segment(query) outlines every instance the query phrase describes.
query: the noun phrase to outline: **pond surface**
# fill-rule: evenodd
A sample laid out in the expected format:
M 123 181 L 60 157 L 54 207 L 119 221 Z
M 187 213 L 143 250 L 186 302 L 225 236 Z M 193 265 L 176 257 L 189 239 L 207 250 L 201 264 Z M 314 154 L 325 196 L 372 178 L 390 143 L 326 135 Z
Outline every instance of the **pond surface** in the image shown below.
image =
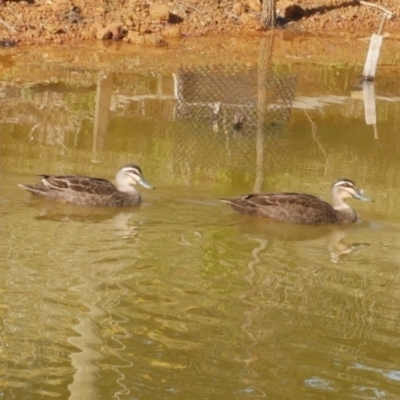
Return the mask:
M 356 87 L 363 65 L 323 65 L 270 60 L 272 65 L 257 66 L 259 46 L 251 41 L 248 51 L 249 64 L 239 59 L 235 66 L 208 60 L 189 68 L 197 55 L 194 49 L 180 58 L 181 67 L 165 66 L 165 59 L 175 54 L 162 49 L 150 57 L 124 53 L 121 65 L 107 59 L 105 51 L 91 50 L 90 57 L 99 61 L 90 68 L 59 52 L 42 62 L 16 49 L 5 55 L 0 73 L 0 184 L 1 322 L 1 397 L 8 399 L 297 399 L 398 399 L 400 395 L 399 255 L 400 251 L 399 167 L 400 151 L 400 89 L 397 83 L 399 68 L 380 67 L 373 97 L 369 86 L 368 119 L 376 115 L 376 124 L 366 125 L 362 88 Z M 352 227 L 292 227 L 236 214 L 217 199 L 258 191 L 300 191 L 328 198 L 331 183 L 342 176 L 354 180 L 375 203 L 350 202 L 362 219 Z M 144 204 L 134 209 L 91 208 L 49 202 L 33 198 L 16 184 L 37 182 L 37 174 L 82 174 L 113 179 L 118 168 L 130 161 L 141 165 L 145 178 L 157 188 L 153 192 L 140 187 Z

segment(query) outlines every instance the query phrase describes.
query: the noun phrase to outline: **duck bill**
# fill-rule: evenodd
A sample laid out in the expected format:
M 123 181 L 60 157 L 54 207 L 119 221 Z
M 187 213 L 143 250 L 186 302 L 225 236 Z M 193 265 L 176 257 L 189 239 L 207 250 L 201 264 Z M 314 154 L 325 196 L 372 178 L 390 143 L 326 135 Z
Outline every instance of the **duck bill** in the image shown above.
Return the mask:
M 140 185 L 148 189 L 155 189 L 155 187 L 153 186 L 145 180 L 142 177 L 140 181 L 137 182 L 140 184 Z
M 367 202 L 374 202 L 374 200 L 365 196 L 362 192 L 359 191 L 354 194 L 354 198 L 355 198 L 362 201 Z

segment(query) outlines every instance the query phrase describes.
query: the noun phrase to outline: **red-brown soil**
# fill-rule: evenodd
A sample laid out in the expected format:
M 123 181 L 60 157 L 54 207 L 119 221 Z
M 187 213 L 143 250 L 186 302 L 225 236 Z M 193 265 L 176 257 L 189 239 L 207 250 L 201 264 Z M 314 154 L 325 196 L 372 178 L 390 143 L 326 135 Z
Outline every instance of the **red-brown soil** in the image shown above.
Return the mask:
M 173 0 L 168 2 L 159 0 L 32 0 L 25 1 L 0 0 L 0 44 L 6 45 L 13 42 L 24 45 L 51 43 L 59 44 L 78 41 L 101 40 L 117 40 L 154 46 L 166 46 L 171 38 L 225 35 L 263 35 L 266 31 L 260 22 L 260 7 L 259 0 Z M 377 31 L 383 14 L 379 9 L 362 5 L 356 0 L 277 0 L 277 11 L 281 25 L 278 29 L 296 33 L 300 32 L 315 35 L 340 35 L 353 36 L 369 34 Z M 393 12 L 394 16 L 386 22 L 384 32 L 395 39 L 400 38 L 400 0 L 371 0 L 373 4 L 380 5 Z

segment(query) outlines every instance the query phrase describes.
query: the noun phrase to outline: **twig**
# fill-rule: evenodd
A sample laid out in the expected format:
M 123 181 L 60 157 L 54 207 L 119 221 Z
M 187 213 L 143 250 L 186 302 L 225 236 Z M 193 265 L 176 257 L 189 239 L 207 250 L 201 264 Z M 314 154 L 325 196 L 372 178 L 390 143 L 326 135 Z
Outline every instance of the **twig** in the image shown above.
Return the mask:
M 202 15 L 203 13 L 197 9 L 197 8 L 191 5 L 181 1 L 178 2 L 178 3 L 188 8 L 190 8 L 195 11 L 199 14 Z
M 0 17 L 0 23 L 2 24 L 15 33 L 18 33 L 18 31 L 13 27 L 7 23 L 2 19 Z
M 326 151 L 318 139 L 316 134 L 317 132 L 317 128 L 316 124 L 311 118 L 308 113 L 306 109 L 304 109 L 304 112 L 306 116 L 310 122 L 311 126 L 311 133 L 313 137 L 314 142 L 316 143 L 319 148 L 325 159 L 325 169 L 324 173 L 325 175 L 328 168 L 328 156 Z
M 235 19 L 239 20 L 240 19 L 237 15 L 233 15 L 235 14 L 229 12 L 225 12 L 225 16 L 226 14 L 227 16 L 232 18 Z
M 370 3 L 362 0 L 359 0 L 360 4 L 367 6 L 374 7 L 379 9 L 387 14 L 389 18 L 393 16 L 393 13 L 390 11 L 379 5 Z

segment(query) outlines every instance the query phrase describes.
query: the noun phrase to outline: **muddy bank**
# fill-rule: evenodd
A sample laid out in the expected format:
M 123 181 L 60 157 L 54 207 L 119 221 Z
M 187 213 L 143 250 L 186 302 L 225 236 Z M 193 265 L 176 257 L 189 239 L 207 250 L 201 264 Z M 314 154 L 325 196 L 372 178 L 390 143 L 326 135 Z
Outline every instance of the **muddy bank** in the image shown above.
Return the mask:
M 222 0 L 218 2 L 213 0 L 175 0 L 170 2 L 135 0 L 35 0 L 22 1 L 0 0 L 0 39 L 2 45 L 17 44 L 24 45 L 73 43 L 100 40 L 111 40 L 153 46 L 165 46 L 177 38 L 185 38 L 220 35 L 237 36 L 249 35 L 258 36 L 265 34 L 265 29 L 260 23 L 260 14 L 261 6 L 258 0 Z M 382 13 L 379 9 L 360 5 L 357 1 L 327 0 L 299 0 L 295 1 L 277 0 L 277 14 L 280 25 L 277 29 L 297 34 L 345 36 L 361 36 L 378 30 Z M 394 17 L 387 21 L 384 32 L 394 39 L 400 39 L 400 22 L 397 16 L 400 12 L 400 2 L 396 0 L 374 1 L 374 3 L 385 7 L 394 13 Z

